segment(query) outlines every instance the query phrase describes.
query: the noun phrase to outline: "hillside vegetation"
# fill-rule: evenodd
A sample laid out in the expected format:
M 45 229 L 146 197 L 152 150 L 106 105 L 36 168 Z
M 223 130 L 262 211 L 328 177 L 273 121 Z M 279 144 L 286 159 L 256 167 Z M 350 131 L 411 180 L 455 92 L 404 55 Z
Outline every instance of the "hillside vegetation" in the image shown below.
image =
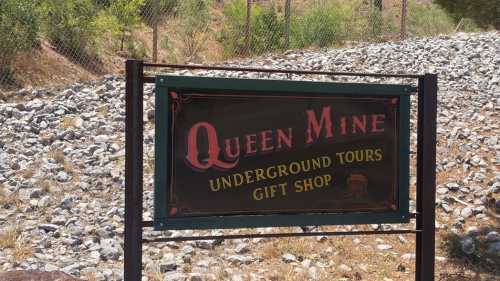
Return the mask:
M 71 80 L 88 79 L 104 73 L 115 73 L 121 70 L 124 57 L 151 60 L 153 47 L 153 26 L 158 26 L 158 62 L 214 62 L 236 57 L 249 56 L 295 49 L 342 46 L 348 43 L 364 41 L 384 41 L 398 39 L 400 35 L 401 2 L 393 0 L 384 0 L 381 10 L 369 0 L 291 0 L 290 21 L 286 18 L 285 0 L 260 0 L 251 5 L 251 15 L 247 18 L 247 0 L 20 0 L 2 0 L 0 4 L 0 83 L 4 87 L 37 86 L 66 81 L 69 69 Z M 498 27 L 491 16 L 476 17 L 474 13 L 469 20 L 461 7 L 453 6 L 450 14 L 436 4 L 427 4 L 411 0 L 408 9 L 408 36 L 427 36 L 458 31 L 475 31 L 479 18 L 481 28 Z

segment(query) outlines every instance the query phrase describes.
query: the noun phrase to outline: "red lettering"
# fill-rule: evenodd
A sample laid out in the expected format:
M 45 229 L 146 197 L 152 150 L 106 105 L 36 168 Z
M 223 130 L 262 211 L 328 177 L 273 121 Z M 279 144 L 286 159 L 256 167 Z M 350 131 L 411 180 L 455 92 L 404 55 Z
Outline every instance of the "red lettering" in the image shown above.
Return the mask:
M 367 120 L 366 115 L 363 115 L 361 116 L 362 120 L 358 117 L 357 116 L 353 116 L 352 120 L 353 122 L 352 132 L 353 134 L 357 133 L 357 128 L 361 130 L 364 133 L 366 133 L 366 126 Z
M 235 159 L 239 157 L 240 153 L 240 148 L 239 137 L 235 137 L 233 138 L 235 145 L 235 153 L 231 152 L 231 140 L 233 139 L 226 139 L 225 142 L 225 150 L 226 156 L 230 159 Z
M 376 133 L 383 132 L 384 132 L 384 128 L 383 127 L 381 128 L 378 127 L 379 124 L 383 124 L 385 120 L 385 115 L 383 114 L 373 114 L 372 117 L 372 132 L 378 132 Z
M 277 149 L 282 149 L 282 143 L 284 142 L 285 144 L 288 148 L 289 150 L 292 146 L 292 128 L 288 128 L 288 136 L 284 133 L 282 129 L 277 129 L 277 133 L 278 141 Z
M 245 135 L 246 141 L 246 154 L 250 154 L 258 152 L 257 151 L 257 149 L 255 145 L 256 143 L 256 134 Z
M 271 135 L 272 137 L 272 132 L 271 130 L 261 131 L 261 151 L 265 151 L 264 152 L 273 150 L 274 147 L 271 145 L 270 147 L 268 142 L 272 140 Z
M 314 110 L 306 110 L 308 126 L 307 131 L 307 141 L 306 139 L 307 144 L 310 144 L 320 137 L 321 130 L 324 126 L 326 133 L 325 138 L 331 138 L 333 137 L 331 117 L 330 118 L 331 107 L 326 105 L 322 110 L 320 121 L 317 120 Z M 313 131 L 315 135 L 315 138 L 313 138 Z
M 347 133 L 347 129 L 346 131 L 347 126 L 347 122 L 346 117 L 341 117 L 340 120 L 341 135 L 346 135 Z
M 206 122 L 200 122 L 193 125 L 190 129 L 188 133 L 188 143 L 187 154 L 186 158 L 191 165 L 196 168 L 204 170 L 208 169 L 213 166 L 223 169 L 229 169 L 237 166 L 238 160 L 232 163 L 229 163 L 221 161 L 218 158 L 220 151 L 218 142 L 217 133 L 215 129 L 210 123 Z M 208 149 L 208 153 L 209 157 L 205 163 L 201 163 L 198 159 L 199 152 L 198 151 L 198 130 L 202 128 L 205 129 L 207 133 Z

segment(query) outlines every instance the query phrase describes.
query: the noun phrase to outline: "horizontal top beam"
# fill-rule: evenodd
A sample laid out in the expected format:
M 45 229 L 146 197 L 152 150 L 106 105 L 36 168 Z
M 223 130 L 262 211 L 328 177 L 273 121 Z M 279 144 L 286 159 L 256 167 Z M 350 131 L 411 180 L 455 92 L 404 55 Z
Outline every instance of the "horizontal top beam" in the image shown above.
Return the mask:
M 420 74 L 404 74 L 388 73 L 384 74 L 380 73 L 366 73 L 344 72 L 327 71 L 307 70 L 285 69 L 254 68 L 252 67 L 239 67 L 217 66 L 204 65 L 188 64 L 164 64 L 144 63 L 143 67 L 164 68 L 191 69 L 212 70 L 231 71 L 252 72 L 275 73 L 295 74 L 306 75 L 322 75 L 345 76 L 372 77 L 388 77 L 405 78 L 409 78 L 418 79 L 424 76 Z

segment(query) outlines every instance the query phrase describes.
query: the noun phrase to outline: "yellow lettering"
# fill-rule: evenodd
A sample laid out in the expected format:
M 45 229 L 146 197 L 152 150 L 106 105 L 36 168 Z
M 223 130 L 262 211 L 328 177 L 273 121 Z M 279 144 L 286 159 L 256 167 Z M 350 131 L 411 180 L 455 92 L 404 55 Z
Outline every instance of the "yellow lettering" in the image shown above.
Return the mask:
M 344 159 L 343 161 L 344 157 L 343 157 L 345 153 L 346 152 L 338 152 L 340 153 L 336 153 L 336 154 L 338 157 L 340 161 L 340 165 L 341 164 L 343 165 L 344 163 Z
M 278 186 L 281 188 L 282 196 L 285 196 L 286 194 L 286 188 L 287 184 L 286 182 L 284 183 L 280 183 Z
M 216 191 L 220 190 L 220 186 L 218 183 L 216 188 L 214 185 L 214 181 L 211 179 L 210 178 L 209 183 L 210 187 L 212 191 L 216 192 Z
M 303 190 L 303 186 L 300 184 L 302 184 L 302 180 L 296 180 L 294 183 L 295 190 L 294 191 L 298 193 L 302 192 Z
M 261 180 L 265 180 L 266 178 L 264 176 L 264 170 L 262 169 L 256 169 L 255 172 L 256 180 L 257 182 Z
M 373 157 L 373 153 L 374 153 L 373 149 L 367 149 L 366 151 L 365 149 L 366 155 L 366 161 L 374 161 Z
M 276 178 L 277 177 L 276 168 L 275 166 L 271 166 L 266 169 L 266 174 L 267 178 L 272 179 Z
M 254 181 L 251 174 L 252 171 L 250 170 L 251 171 L 246 171 L 244 172 L 246 181 L 248 183 L 253 183 Z
M 226 187 L 230 187 L 228 188 L 232 187 L 230 178 L 222 177 L 221 177 L 223 189 L 226 189 Z
M 324 156 L 322 157 L 321 157 L 323 164 L 323 168 L 326 168 L 331 166 L 332 162 L 331 158 L 328 156 Z
M 301 171 L 300 168 L 301 168 L 299 163 L 297 162 L 293 162 L 289 164 L 289 169 L 291 174 L 297 174 Z
M 257 201 L 261 200 L 265 197 L 264 196 L 262 192 L 262 188 L 256 188 L 255 190 L 254 188 L 253 195 L 253 199 Z
M 279 177 L 282 177 L 283 175 L 288 176 L 288 172 L 286 170 L 287 166 L 285 165 L 278 165 L 278 169 Z
M 240 173 L 236 173 L 236 175 L 235 173 L 233 177 L 234 179 L 234 186 L 236 187 L 242 185 L 244 181 L 244 177 Z

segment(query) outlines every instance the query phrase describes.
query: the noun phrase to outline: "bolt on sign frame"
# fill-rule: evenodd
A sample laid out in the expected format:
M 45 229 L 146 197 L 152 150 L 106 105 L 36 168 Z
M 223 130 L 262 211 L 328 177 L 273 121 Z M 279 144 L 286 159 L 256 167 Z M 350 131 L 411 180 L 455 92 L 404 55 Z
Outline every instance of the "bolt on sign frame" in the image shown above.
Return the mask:
M 129 59 L 126 63 L 126 144 L 125 201 L 124 278 L 128 281 L 140 281 L 142 276 L 142 244 L 156 242 L 270 237 L 274 238 L 287 237 L 351 235 L 371 235 L 416 233 L 416 264 L 415 281 L 434 281 L 435 235 L 436 122 L 437 100 L 437 76 L 433 74 L 418 75 L 410 74 L 384 74 L 323 71 L 267 69 L 257 68 L 236 68 L 219 66 L 154 64 Z M 245 215 L 244 224 L 230 216 L 216 216 L 212 215 L 193 217 L 169 218 L 167 196 L 158 196 L 163 183 L 164 189 L 168 175 L 155 179 L 155 221 L 144 221 L 142 216 L 143 206 L 143 84 L 150 83 L 157 83 L 156 122 L 159 116 L 168 117 L 168 111 L 157 107 L 161 104 L 168 104 L 168 93 L 175 89 L 191 88 L 192 78 L 201 83 L 203 90 L 214 90 L 221 87 L 236 90 L 267 90 L 276 86 L 288 88 L 289 92 L 315 92 L 320 95 L 328 93 L 339 94 L 388 94 L 399 97 L 399 116 L 402 125 L 409 121 L 404 117 L 409 115 L 409 94 L 418 93 L 417 148 L 417 168 L 416 213 L 408 213 L 408 156 L 408 135 L 403 133 L 410 128 L 400 126 L 399 151 L 407 154 L 399 158 L 398 209 L 381 213 L 368 213 L 361 215 L 354 213 L 339 214 L 335 213 L 300 213 L 291 215 L 275 214 Z M 259 80 L 221 80 L 165 76 L 151 77 L 144 74 L 144 67 L 158 68 L 196 69 L 313 75 L 408 78 L 417 79 L 419 86 L 397 85 L 352 84 Z M 326 232 L 251 234 L 171 237 L 148 239 L 143 239 L 143 228 L 150 227 L 158 229 L 233 228 L 238 227 L 275 226 L 370 223 L 387 223 L 408 222 L 409 218 L 416 219 L 416 228 L 385 231 L 370 231 Z M 336 85 L 321 89 L 321 85 Z M 172 164 L 168 160 L 159 164 Z

